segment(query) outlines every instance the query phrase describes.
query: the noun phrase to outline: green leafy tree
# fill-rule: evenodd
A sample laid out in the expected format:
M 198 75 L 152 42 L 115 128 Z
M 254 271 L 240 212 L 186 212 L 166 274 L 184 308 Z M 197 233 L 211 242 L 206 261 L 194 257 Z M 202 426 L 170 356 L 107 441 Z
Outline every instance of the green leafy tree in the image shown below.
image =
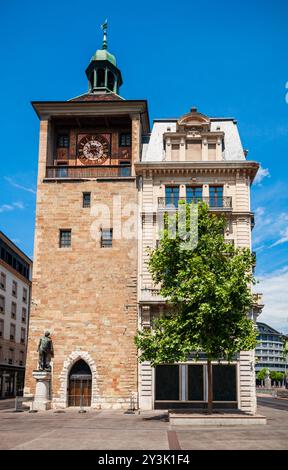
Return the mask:
M 183 240 L 179 231 L 171 238 L 171 220 L 167 221 L 158 247 L 150 252 L 149 267 L 154 283 L 159 286 L 161 295 L 166 299 L 170 306 L 169 312 L 153 321 L 152 329 L 139 331 L 135 339 L 136 344 L 140 351 L 139 361 L 151 361 L 152 366 L 182 361 L 186 361 L 191 352 L 198 354 L 202 352 L 206 353 L 208 370 L 208 413 L 212 413 L 212 360 L 226 359 L 231 360 L 234 354 L 242 350 L 255 349 L 257 333 L 253 323 L 247 316 L 253 304 L 253 298 L 250 287 L 254 281 L 252 270 L 254 259 L 249 249 L 239 249 L 224 241 L 224 233 L 227 223 L 225 216 L 220 216 L 210 213 L 205 203 L 198 203 L 198 242 L 195 248 L 186 248 L 190 238 L 186 236 L 186 244 L 183 250 Z M 190 227 L 190 207 L 186 205 L 186 228 Z M 195 233 L 191 232 L 190 241 L 195 237 Z M 178 214 L 175 222 L 179 224 Z
M 261 370 L 257 372 L 257 379 L 260 380 L 264 380 L 266 376 L 268 369 L 269 368 L 262 368 Z
M 272 380 L 276 382 L 280 382 L 283 381 L 284 377 L 284 373 L 275 371 L 271 371 L 270 374 L 271 381 Z

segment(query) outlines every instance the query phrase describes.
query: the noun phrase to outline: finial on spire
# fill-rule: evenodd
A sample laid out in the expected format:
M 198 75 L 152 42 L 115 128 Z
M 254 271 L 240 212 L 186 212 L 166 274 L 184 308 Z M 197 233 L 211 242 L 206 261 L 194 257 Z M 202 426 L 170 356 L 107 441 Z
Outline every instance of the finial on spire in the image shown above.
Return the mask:
M 101 26 L 102 31 L 103 29 L 103 42 L 102 49 L 107 49 L 107 32 L 108 24 L 108 20 L 106 19 L 104 23 Z

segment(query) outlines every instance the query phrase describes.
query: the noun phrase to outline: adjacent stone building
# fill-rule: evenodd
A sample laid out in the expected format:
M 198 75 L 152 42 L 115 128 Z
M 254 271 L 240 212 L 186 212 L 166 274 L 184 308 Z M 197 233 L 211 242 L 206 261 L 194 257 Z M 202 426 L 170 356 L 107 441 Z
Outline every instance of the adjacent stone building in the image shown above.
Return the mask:
M 246 153 L 241 143 L 235 118 L 209 117 L 192 108 L 189 113 L 176 119 L 155 119 L 149 142 L 143 146 L 141 162 L 136 163 L 136 173 L 140 179 L 140 200 L 142 219 L 139 241 L 139 287 L 138 292 L 140 321 L 143 328 L 150 327 L 152 318 L 158 316 L 167 306 L 154 285 L 147 268 L 148 254 L 147 248 L 155 247 L 159 238 L 159 224 L 156 220 L 161 220 L 161 213 L 177 210 L 180 199 L 189 202 L 206 201 L 212 213 L 225 213 L 228 222 L 225 235 L 227 242 L 239 247 L 247 247 L 251 249 L 251 233 L 254 223 L 254 217 L 250 204 L 250 187 L 258 169 L 258 163 L 246 160 Z M 192 357 L 186 363 L 160 366 L 153 370 L 147 362 L 139 366 L 139 391 L 140 409 L 176 407 L 181 408 L 190 407 L 205 408 L 207 404 L 207 367 L 204 355 L 202 360 L 195 362 Z M 254 358 L 254 351 L 242 351 L 231 364 L 215 362 L 213 366 L 213 396 L 215 408 L 239 408 L 244 411 L 254 413 L 256 409 Z M 255 320 L 263 307 L 260 294 L 255 294 L 255 304 L 250 316 Z
M 22 252 L 4 233 L 0 231 L 0 398 L 14 397 L 23 393 L 27 342 L 29 318 L 32 265 L 31 259 Z
M 50 398 L 54 408 L 81 405 L 105 408 L 126 408 L 132 405 L 146 410 L 157 407 L 198 405 L 204 407 L 207 400 L 205 358 L 196 366 L 189 363 L 167 367 L 163 365 L 155 371 L 147 364 L 139 365 L 134 340 L 137 328 L 150 327 L 150 319 L 167 307 L 148 274 L 146 248 L 155 246 L 158 239 L 156 214 L 171 203 L 175 205 L 180 198 L 206 200 L 213 211 L 226 212 L 229 222 L 226 237 L 239 246 L 251 247 L 251 231 L 254 217 L 250 207 L 250 187 L 258 168 L 258 163 L 246 161 L 234 118 L 209 118 L 193 108 L 190 113 L 178 119 L 155 120 L 151 134 L 146 100 L 124 100 L 119 94 L 122 78 L 114 56 L 107 51 L 106 33 L 104 29 L 103 47 L 92 58 L 86 72 L 89 84 L 89 92 L 68 101 L 32 102 L 40 121 L 40 134 L 33 286 L 33 302 L 31 316 L 25 394 L 34 394 L 35 384 L 32 373 L 37 366 L 37 343 L 44 330 L 51 330 L 54 346 L 55 356 L 52 362 Z M 219 405 L 237 407 L 250 412 L 255 412 L 254 352 L 242 352 L 233 364 L 221 369 L 215 364 L 214 383 L 226 382 L 226 396 L 217 389 L 215 398 Z M 255 311 L 250 314 L 256 316 L 260 308 L 255 301 Z

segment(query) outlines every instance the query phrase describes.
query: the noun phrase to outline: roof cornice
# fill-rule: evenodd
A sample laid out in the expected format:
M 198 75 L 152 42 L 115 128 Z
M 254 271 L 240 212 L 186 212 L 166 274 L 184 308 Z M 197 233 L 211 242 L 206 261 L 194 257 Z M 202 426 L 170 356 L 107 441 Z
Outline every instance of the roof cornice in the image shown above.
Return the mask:
M 135 167 L 136 175 L 140 175 L 144 173 L 167 174 L 185 174 L 189 173 L 190 177 L 192 173 L 203 174 L 214 174 L 220 172 L 226 174 L 238 172 L 242 174 L 247 174 L 250 178 L 252 183 L 259 167 L 259 163 L 252 161 L 215 161 L 213 162 L 209 161 L 189 162 L 185 161 L 181 162 L 176 161 L 174 162 L 160 161 L 162 162 L 136 162 Z
M 144 133 L 149 133 L 150 129 L 148 109 L 147 100 L 116 100 L 114 101 L 101 100 L 97 101 L 31 101 L 32 106 L 40 120 L 49 119 L 52 117 L 56 117 L 91 116 L 124 115 L 140 114 Z

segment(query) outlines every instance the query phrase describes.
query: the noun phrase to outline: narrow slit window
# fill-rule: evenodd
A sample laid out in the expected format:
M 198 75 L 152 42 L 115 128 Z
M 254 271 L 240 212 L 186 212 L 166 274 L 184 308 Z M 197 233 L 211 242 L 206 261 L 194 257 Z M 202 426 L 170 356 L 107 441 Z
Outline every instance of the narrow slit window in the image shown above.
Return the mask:
M 70 229 L 68 230 L 60 230 L 60 237 L 59 244 L 60 248 L 64 248 L 71 247 L 71 231 Z
M 113 229 L 102 229 L 101 234 L 101 247 L 106 248 L 112 247 L 113 233 Z
M 83 208 L 90 208 L 91 206 L 91 193 L 89 192 L 84 192 L 83 195 Z
M 131 145 L 131 133 L 121 133 L 119 137 L 119 146 L 122 147 L 130 147 Z

